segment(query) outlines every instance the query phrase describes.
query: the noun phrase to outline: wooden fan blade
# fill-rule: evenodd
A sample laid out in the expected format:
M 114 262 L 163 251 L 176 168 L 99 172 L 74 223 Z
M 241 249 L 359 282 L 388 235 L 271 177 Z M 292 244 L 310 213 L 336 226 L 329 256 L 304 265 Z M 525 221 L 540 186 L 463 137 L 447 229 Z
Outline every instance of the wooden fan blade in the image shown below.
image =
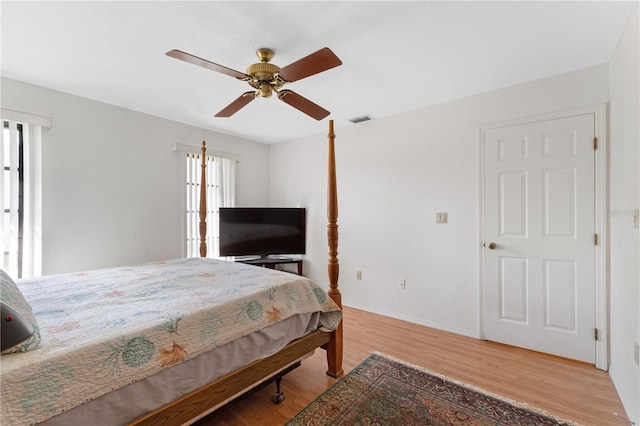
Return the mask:
M 304 78 L 327 70 L 333 68 L 342 64 L 341 60 L 332 52 L 329 48 L 325 47 L 303 58 L 280 69 L 278 75 L 287 82 L 293 82 Z
M 183 61 L 209 69 L 214 71 L 240 79 L 250 78 L 246 74 L 226 67 L 201 58 L 179 50 L 174 49 L 167 52 L 166 51 L 166 55 Z
M 254 91 L 250 91 L 244 93 L 230 104 L 222 110 L 215 115 L 215 117 L 230 117 L 242 108 L 255 99 L 256 96 Z
M 309 100 L 290 90 L 279 91 L 278 98 L 284 102 L 306 114 L 317 120 L 321 120 L 329 115 L 330 112 Z

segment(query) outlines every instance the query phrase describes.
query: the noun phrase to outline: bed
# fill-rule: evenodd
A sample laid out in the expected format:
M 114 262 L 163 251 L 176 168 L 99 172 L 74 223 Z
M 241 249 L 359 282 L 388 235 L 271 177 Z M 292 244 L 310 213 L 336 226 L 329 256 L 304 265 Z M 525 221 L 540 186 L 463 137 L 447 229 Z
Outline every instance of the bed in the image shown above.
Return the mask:
M 338 289 L 337 228 L 337 203 L 333 122 L 329 121 L 328 197 L 329 291 L 325 291 L 309 279 L 286 272 L 206 258 L 206 246 L 201 246 L 201 258 L 176 259 L 139 265 L 52 276 L 20 282 L 20 289 L 36 314 L 42 343 L 30 351 L 2 355 L 2 424 L 86 424 L 174 425 L 191 423 L 267 379 L 284 371 L 318 347 L 327 353 L 327 374 L 335 378 L 342 375 L 342 338 L 341 297 Z M 207 229 L 203 218 L 200 230 L 202 238 Z M 204 197 L 201 213 L 207 208 Z

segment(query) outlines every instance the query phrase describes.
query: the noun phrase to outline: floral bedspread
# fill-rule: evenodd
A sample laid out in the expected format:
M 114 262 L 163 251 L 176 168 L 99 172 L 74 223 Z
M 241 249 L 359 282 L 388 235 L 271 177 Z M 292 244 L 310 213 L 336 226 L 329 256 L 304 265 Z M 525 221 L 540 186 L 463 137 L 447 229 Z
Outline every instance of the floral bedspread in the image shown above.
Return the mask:
M 321 288 L 309 279 L 288 273 L 252 266 L 210 259 L 187 258 L 128 267 L 121 267 L 17 281 L 18 285 L 33 309 L 41 330 L 42 343 L 38 348 L 29 352 L 1 355 L 1 424 L 34 424 L 80 404 L 155 373 L 298 313 L 325 312 L 321 316 L 320 327 L 328 331 L 333 330 L 342 318 L 339 309 Z

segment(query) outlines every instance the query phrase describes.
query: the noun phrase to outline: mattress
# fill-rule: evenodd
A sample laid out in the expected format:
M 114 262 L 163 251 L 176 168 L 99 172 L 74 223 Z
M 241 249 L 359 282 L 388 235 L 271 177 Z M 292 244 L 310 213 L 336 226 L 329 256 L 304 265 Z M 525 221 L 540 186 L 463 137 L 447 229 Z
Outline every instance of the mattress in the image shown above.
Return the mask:
M 38 348 L 24 353 L 2 355 L 2 396 L 1 405 L 2 421 L 8 424 L 32 424 L 41 422 L 82 404 L 191 360 L 233 341 L 293 317 L 318 313 L 317 327 L 329 332 L 336 327 L 342 317 L 339 309 L 314 282 L 306 278 L 284 272 L 212 259 L 190 258 L 126 267 L 122 267 L 18 281 L 19 287 L 32 307 L 41 330 L 41 343 Z
M 163 406 L 186 394 L 199 388 L 243 366 L 276 353 L 291 341 L 303 336 L 317 327 L 319 314 L 296 315 L 236 340 L 169 369 L 164 370 L 154 375 L 116 390 L 51 418 L 39 424 L 43 426 L 58 426 L 81 425 L 106 426 L 124 425 L 147 413 Z

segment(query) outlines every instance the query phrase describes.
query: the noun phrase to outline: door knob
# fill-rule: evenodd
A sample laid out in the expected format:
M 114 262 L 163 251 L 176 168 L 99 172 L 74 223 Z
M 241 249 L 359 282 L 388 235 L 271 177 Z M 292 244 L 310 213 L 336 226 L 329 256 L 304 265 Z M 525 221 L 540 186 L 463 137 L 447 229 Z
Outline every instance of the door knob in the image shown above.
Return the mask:
M 488 248 L 492 250 L 494 250 L 497 246 L 497 244 L 493 242 L 491 242 L 488 244 Z

